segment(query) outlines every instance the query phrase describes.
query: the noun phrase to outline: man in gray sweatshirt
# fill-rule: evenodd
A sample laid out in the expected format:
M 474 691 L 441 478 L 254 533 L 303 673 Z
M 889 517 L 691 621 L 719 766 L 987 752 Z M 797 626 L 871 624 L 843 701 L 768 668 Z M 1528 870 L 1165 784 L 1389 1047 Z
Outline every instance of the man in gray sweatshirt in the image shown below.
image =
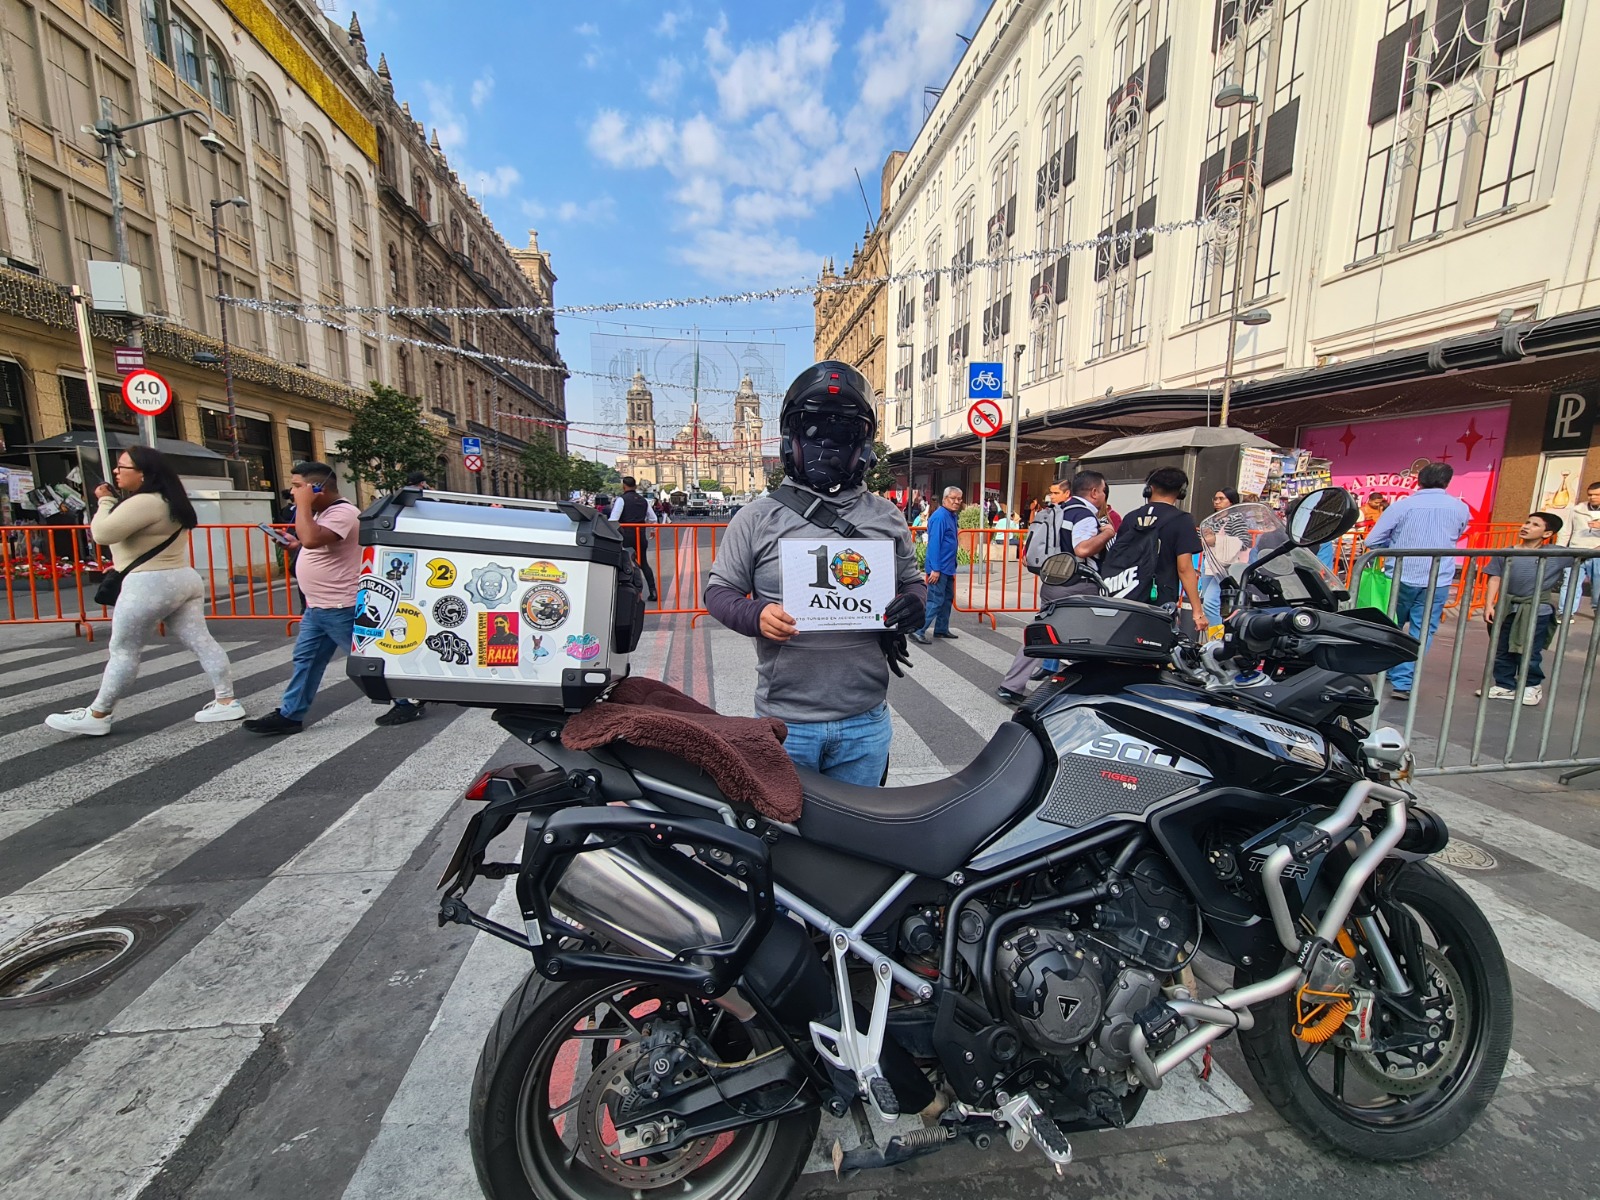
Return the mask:
M 758 675 L 754 704 L 757 714 L 779 718 L 789 727 L 784 747 L 796 764 L 845 782 L 875 787 L 887 771 L 891 726 L 886 697 L 891 663 L 904 662 L 904 634 L 921 627 L 927 593 L 904 518 L 892 501 L 869 493 L 861 483 L 871 464 L 876 421 L 870 386 L 857 370 L 840 362 L 821 362 L 804 370 L 787 391 L 780 416 L 785 481 L 778 492 L 762 495 L 736 513 L 720 543 L 704 599 L 711 614 L 728 628 L 756 640 Z M 801 631 L 782 603 L 782 539 L 825 537 L 830 532 L 854 542 L 892 542 L 896 595 L 883 615 L 883 630 Z

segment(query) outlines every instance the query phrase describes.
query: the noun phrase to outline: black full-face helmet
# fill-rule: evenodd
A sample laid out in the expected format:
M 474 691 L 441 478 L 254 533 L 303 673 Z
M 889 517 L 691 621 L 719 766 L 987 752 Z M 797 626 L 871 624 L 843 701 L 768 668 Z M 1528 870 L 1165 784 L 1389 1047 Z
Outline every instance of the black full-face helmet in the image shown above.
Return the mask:
M 781 447 L 785 475 L 823 494 L 833 494 L 846 487 L 857 487 L 876 460 L 872 447 L 878 429 L 871 388 L 863 375 L 848 364 L 830 360 L 810 365 L 797 376 L 785 394 L 780 415 Z

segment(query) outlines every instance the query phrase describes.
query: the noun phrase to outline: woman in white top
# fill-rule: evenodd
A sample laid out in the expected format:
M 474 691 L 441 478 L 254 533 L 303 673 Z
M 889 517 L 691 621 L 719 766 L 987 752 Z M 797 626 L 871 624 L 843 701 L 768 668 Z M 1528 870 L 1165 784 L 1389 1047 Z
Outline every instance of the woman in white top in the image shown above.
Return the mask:
M 110 732 L 112 714 L 117 701 L 131 690 L 136 680 L 141 656 L 162 623 L 197 657 L 213 686 L 216 697 L 194 716 L 198 722 L 233 721 L 245 716 L 244 708 L 235 700 L 227 655 L 207 629 L 203 605 L 204 583 L 188 562 L 187 534 L 199 521 L 178 477 L 159 451 L 140 445 L 121 451 L 114 473 L 117 491 L 103 483 L 94 490 L 99 508 L 90 525 L 91 539 L 110 548 L 115 568 L 124 576 L 120 595 L 113 609 L 109 659 L 98 694 L 90 706 L 47 716 L 44 724 L 60 732 L 101 736 Z M 135 567 L 133 562 L 152 550 L 157 552 Z
M 1200 593 L 1206 619 L 1209 625 L 1218 624 L 1221 619 L 1221 580 L 1232 564 L 1238 561 L 1244 544 L 1236 537 L 1213 530 L 1206 530 L 1201 533 L 1207 549 L 1202 555 Z M 1222 512 L 1239 502 L 1239 493 L 1231 488 L 1221 488 L 1215 493 L 1213 503 L 1214 512 Z

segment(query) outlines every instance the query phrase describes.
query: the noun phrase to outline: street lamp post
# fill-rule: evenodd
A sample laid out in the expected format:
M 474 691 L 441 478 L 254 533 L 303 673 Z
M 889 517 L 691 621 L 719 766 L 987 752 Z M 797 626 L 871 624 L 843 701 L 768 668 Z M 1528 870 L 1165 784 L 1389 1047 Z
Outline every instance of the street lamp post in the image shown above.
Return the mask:
M 248 199 L 236 196 L 227 200 L 214 199 L 210 201 L 212 235 L 217 281 L 223 363 L 229 424 L 230 457 L 237 460 L 239 456 L 239 440 L 233 381 L 227 310 L 220 241 L 219 218 L 220 210 L 226 207 L 248 207 Z
M 206 116 L 202 110 L 189 108 L 118 126 L 112 119 L 112 100 L 102 95 L 100 99 L 101 118 L 92 126 L 83 126 L 82 131 L 93 135 L 101 146 L 106 165 L 107 186 L 111 204 L 113 231 L 118 261 L 126 265 L 130 260 L 125 220 L 125 209 L 120 180 L 120 158 L 136 153 L 128 149 L 123 139 L 127 132 L 147 126 L 192 115 Z M 154 417 L 141 417 L 140 421 L 145 443 L 153 448 L 156 444 L 155 421 Z M 214 154 L 222 151 L 223 142 L 212 129 L 200 138 L 200 144 Z M 130 346 L 142 347 L 142 327 L 136 317 L 129 332 Z
M 1254 169 L 1256 130 L 1255 108 L 1260 102 L 1258 95 L 1245 92 L 1241 85 L 1233 84 L 1220 89 L 1214 101 L 1215 107 L 1227 109 L 1240 105 L 1247 105 L 1247 144 L 1239 215 L 1236 232 L 1235 275 L 1231 291 L 1223 385 L 1218 425 L 1226 428 L 1229 419 L 1240 299 L 1244 281 L 1244 257 Z
M 1016 490 L 1017 481 L 1018 429 L 1020 394 L 1019 379 L 1020 363 L 1025 351 L 1025 344 L 1019 344 L 1014 347 L 1011 392 L 1011 409 L 1008 453 L 1007 512 L 1021 512 Z

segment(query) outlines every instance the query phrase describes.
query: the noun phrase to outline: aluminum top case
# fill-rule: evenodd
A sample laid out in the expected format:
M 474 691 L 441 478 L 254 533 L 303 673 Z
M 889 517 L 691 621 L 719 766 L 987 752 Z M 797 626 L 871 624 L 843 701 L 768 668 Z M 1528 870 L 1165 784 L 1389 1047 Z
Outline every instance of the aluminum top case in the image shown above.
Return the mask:
M 576 712 L 628 674 L 628 657 L 638 644 L 644 617 L 643 581 L 619 530 L 594 510 L 580 505 L 405 488 L 364 510 L 359 524 L 363 556 L 348 674 L 372 700 L 414 699 L 483 707 L 532 706 Z

